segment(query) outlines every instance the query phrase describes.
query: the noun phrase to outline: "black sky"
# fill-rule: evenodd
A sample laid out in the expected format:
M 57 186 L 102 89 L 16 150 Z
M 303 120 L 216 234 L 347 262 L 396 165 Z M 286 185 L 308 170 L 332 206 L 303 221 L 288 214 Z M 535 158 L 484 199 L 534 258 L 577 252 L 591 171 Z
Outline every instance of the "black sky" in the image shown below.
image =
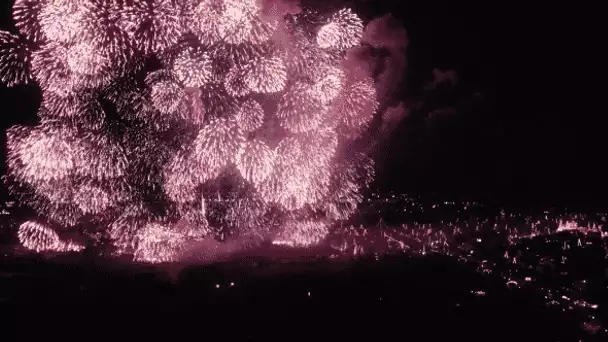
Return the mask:
M 603 168 L 606 145 L 604 137 L 605 123 L 600 108 L 594 108 L 592 104 L 599 93 L 598 88 L 583 78 L 590 78 L 591 54 L 587 48 L 598 44 L 594 37 L 598 31 L 591 28 L 596 21 L 590 19 L 593 11 L 554 3 L 548 6 L 502 2 L 429 0 L 425 1 L 378 0 L 374 1 L 356 1 L 356 7 L 367 17 L 374 17 L 389 12 L 401 21 L 408 32 L 408 69 L 404 99 L 409 103 L 423 103 L 422 109 L 412 113 L 398 128 L 387 149 L 387 159 L 379 173 L 376 185 L 379 189 L 420 193 L 434 192 L 451 196 L 462 196 L 520 205 L 541 204 L 580 204 L 601 206 L 608 203 L 608 181 Z M 3 130 L 13 124 L 32 120 L 38 100 L 33 89 L 0 87 L 1 121 Z M 432 80 L 434 68 L 456 70 L 460 82 L 454 87 L 431 94 L 423 91 L 423 86 Z M 10 28 L 10 2 L 3 1 L 0 10 L 0 28 Z M 454 108 L 454 115 L 437 115 L 429 120 L 429 111 Z

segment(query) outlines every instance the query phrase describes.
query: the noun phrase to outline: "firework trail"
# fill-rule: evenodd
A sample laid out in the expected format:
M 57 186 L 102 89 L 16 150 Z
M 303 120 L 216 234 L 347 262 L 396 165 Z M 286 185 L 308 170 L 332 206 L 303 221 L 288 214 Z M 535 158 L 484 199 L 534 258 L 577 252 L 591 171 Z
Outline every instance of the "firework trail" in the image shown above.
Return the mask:
M 363 190 L 373 178 L 373 164 L 368 156 L 357 154 L 352 143 L 363 135 L 383 103 L 378 102 L 375 80 L 367 61 L 352 58 L 351 49 L 360 49 L 365 32 L 365 23 L 350 8 L 323 13 L 277 1 L 238 0 L 16 0 L 12 10 L 17 34 L 0 32 L 0 80 L 11 87 L 34 80 L 43 92 L 39 126 L 11 128 L 8 132 L 8 179 L 12 193 L 55 227 L 95 226 L 116 253 L 132 255 L 137 261 L 162 262 L 178 261 L 192 240 L 211 237 L 223 240 L 228 236 L 257 236 L 291 246 L 310 246 L 322 241 L 337 221 L 349 219 L 363 199 Z M 29 223 L 22 233 L 53 245 L 52 229 Z M 29 239 L 21 240 L 27 248 L 44 250 Z

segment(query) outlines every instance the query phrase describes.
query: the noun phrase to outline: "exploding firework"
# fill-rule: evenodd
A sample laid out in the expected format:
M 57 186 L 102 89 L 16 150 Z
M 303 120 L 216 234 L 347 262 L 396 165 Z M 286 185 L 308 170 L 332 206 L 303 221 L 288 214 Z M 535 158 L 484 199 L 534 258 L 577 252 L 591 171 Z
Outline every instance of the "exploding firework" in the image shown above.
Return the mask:
M 275 151 L 271 150 L 264 142 L 256 140 L 252 140 L 245 143 L 243 147 L 236 156 L 236 165 L 241 174 L 245 179 L 254 184 L 259 184 L 267 178 L 273 170 L 274 162 L 276 158 Z
M 13 7 L 13 18 L 18 29 L 27 39 L 34 43 L 37 43 L 43 40 L 43 35 L 39 19 L 40 13 L 45 2 L 41 0 L 15 0 Z
M 133 0 L 121 9 L 119 25 L 123 30 L 125 30 L 134 41 L 136 47 L 146 53 L 153 52 L 168 48 L 177 43 L 179 39 L 185 32 L 185 27 L 184 23 L 186 18 L 183 14 L 184 8 L 181 6 L 179 1 L 171 0 Z
M 166 225 L 158 222 L 153 222 L 148 224 L 138 231 L 136 235 L 136 246 L 134 256 L 136 260 L 141 261 L 157 263 L 174 261 L 178 257 L 178 253 L 184 248 L 185 240 L 185 236 L 177 232 Z
M 47 39 L 61 43 L 70 43 L 74 41 L 78 35 L 82 33 L 84 27 L 82 17 L 83 12 L 82 1 L 78 0 L 49 0 L 44 2 L 39 14 L 39 20 L 41 29 Z
M 0 81 L 1 81 L 9 86 L 28 83 L 30 78 L 30 55 L 31 53 L 26 42 L 19 37 L 8 32 L 0 31 Z
M 47 251 L 56 252 L 79 251 L 83 249 L 83 247 L 77 244 L 61 240 L 57 234 L 51 228 L 32 221 L 26 221 L 19 228 L 18 236 L 22 245 L 28 249 L 38 252 Z
M 212 66 L 210 58 L 205 52 L 196 51 L 192 49 L 188 49 L 179 54 L 173 65 L 173 70 L 176 75 L 178 80 L 187 88 L 195 88 L 200 87 L 210 81 L 212 70 L 211 71 Z
M 217 119 L 201 130 L 195 142 L 195 157 L 199 164 L 199 172 L 204 174 L 203 178 L 210 179 L 218 175 L 222 168 L 228 165 L 240 150 L 244 142 L 244 136 L 236 120 L 232 119 Z
M 372 176 L 362 177 L 360 170 L 370 164 L 365 158 L 348 158 L 349 140 L 360 136 L 379 107 L 372 74 L 350 70 L 348 50 L 360 44 L 364 23 L 349 9 L 328 15 L 311 11 L 301 15 L 269 13 L 258 0 L 111 0 L 17 0 L 12 12 L 21 35 L 0 33 L 0 78 L 11 86 L 35 80 L 43 92 L 39 126 L 11 128 L 8 132 L 8 166 L 11 190 L 49 222 L 66 227 L 96 226 L 117 254 L 128 254 L 143 262 L 165 262 L 178 260 L 190 242 L 212 235 L 220 240 L 235 235 L 269 238 L 276 228 L 282 244 L 307 247 L 322 240 L 336 221 L 348 219 L 362 199 L 361 190 Z M 46 227 L 30 231 L 53 232 Z
M 330 22 L 320 28 L 317 35 L 317 43 L 322 48 L 333 48 L 343 50 L 359 45 L 363 32 L 363 23 L 359 17 L 349 9 L 343 9 L 330 18 Z

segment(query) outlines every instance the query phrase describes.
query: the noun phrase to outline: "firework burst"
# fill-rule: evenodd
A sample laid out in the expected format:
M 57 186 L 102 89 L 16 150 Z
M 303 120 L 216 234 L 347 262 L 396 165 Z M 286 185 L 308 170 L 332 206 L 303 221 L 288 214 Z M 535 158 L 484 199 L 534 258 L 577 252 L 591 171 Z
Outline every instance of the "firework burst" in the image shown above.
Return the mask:
M 9 86 L 29 83 L 30 77 L 30 60 L 31 52 L 26 42 L 18 36 L 5 31 L 0 31 L 0 81 Z
M 129 254 L 141 262 L 169 262 L 179 260 L 186 249 L 207 238 L 226 239 L 235 235 L 266 238 L 277 232 L 275 243 L 299 247 L 320 243 L 336 221 L 348 219 L 363 198 L 361 191 L 373 176 L 368 159 L 353 155 L 349 141 L 362 135 L 379 107 L 373 77 L 354 64 L 350 51 L 360 44 L 364 23 L 349 8 L 329 15 L 307 10 L 300 14 L 269 13 L 266 4 L 257 0 L 15 0 L 13 16 L 20 35 L 0 31 L 0 80 L 11 86 L 34 80 L 43 92 L 37 127 L 14 127 L 8 130 L 8 169 L 11 192 L 55 227 L 84 229 L 85 234 L 101 234 L 116 254 Z M 20 231 L 21 244 L 33 250 L 67 251 L 81 248 L 64 243 L 50 227 L 29 222 Z
M 146 53 L 153 52 L 168 48 L 177 43 L 179 39 L 185 32 L 185 16 L 182 14 L 184 9 L 177 0 L 132 0 L 127 5 L 122 8 L 121 18 L 119 22 L 120 27 L 128 33 L 134 40 L 137 48 Z
M 26 221 L 19 228 L 18 236 L 22 245 L 28 249 L 38 252 L 47 251 L 58 252 L 79 251 L 83 249 L 83 247 L 77 244 L 61 240 L 52 228 L 43 225 L 32 221 Z
M 359 45 L 360 43 L 364 28 L 363 23 L 359 17 L 349 9 L 343 9 L 332 16 L 329 23 L 328 23 L 320 28 L 317 35 L 317 44 L 323 49 L 331 48 L 343 50 Z
M 41 11 L 45 2 L 42 0 L 15 0 L 13 7 L 13 18 L 18 29 L 27 39 L 33 43 L 38 43 L 42 41 L 44 36 L 39 20 Z

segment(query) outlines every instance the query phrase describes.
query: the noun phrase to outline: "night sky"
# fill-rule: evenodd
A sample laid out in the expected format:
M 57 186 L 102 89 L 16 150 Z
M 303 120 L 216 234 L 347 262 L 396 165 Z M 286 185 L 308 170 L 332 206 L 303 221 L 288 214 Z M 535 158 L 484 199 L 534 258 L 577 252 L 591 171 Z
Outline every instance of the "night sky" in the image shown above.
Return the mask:
M 586 46 L 596 44 L 592 35 L 599 31 L 586 27 L 596 25 L 587 12 L 586 26 L 574 24 L 582 11 L 553 3 L 551 7 L 503 2 L 469 1 L 465 3 L 444 0 L 417 1 L 380 0 L 376 1 L 356 1 L 354 7 L 367 19 L 390 13 L 408 30 L 408 67 L 401 99 L 411 106 L 417 106 L 399 126 L 383 151 L 385 158 L 378 173 L 375 189 L 420 194 L 436 193 L 455 198 L 463 197 L 513 205 L 601 205 L 608 202 L 608 184 L 602 167 L 605 144 L 603 137 L 604 121 L 600 109 L 591 106 L 598 88 L 582 78 L 589 77 L 590 52 L 586 52 Z M 21 87 L 10 89 L 0 87 L 1 118 L 3 130 L 16 123 L 32 122 L 40 99 L 35 87 Z M 455 86 L 428 92 L 423 88 L 432 81 L 434 69 L 455 71 L 459 80 Z M 0 10 L 1 29 L 11 29 L 10 8 L 12 1 L 5 1 Z

